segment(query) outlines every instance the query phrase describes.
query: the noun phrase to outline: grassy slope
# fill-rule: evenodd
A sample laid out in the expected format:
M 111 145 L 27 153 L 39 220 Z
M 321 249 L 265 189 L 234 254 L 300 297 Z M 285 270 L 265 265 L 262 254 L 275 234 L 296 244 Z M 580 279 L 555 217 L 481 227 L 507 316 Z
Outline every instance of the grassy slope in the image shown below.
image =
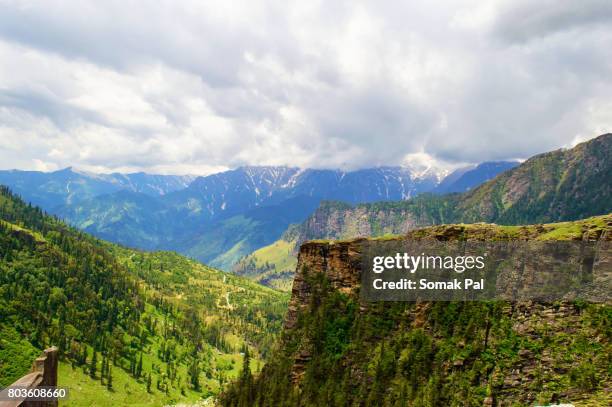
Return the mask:
M 218 394 L 222 385 L 236 378 L 242 367 L 241 347 L 247 344 L 239 329 L 253 330 L 253 327 L 231 329 L 241 323 L 242 318 L 230 316 L 248 308 L 255 311 L 255 317 L 264 319 L 263 311 L 256 313 L 266 303 L 276 304 L 278 315 L 278 325 L 269 327 L 272 332 L 271 338 L 278 331 L 288 296 L 279 292 L 251 281 L 207 266 L 172 252 L 143 252 L 108 244 L 108 248 L 134 273 L 141 278 L 148 295 L 161 295 L 170 303 L 178 307 L 193 305 L 201 310 L 200 316 L 208 324 L 220 323 L 230 328 L 223 336 L 231 351 L 208 348 L 212 378 L 203 371 L 201 375 L 202 393 L 193 391 L 187 386 L 183 387 L 184 395 L 174 387 L 166 394 L 156 388 L 156 374 L 152 382 L 152 392 L 147 392 L 145 378 L 137 380 L 118 367 L 113 368 L 113 390 L 109 390 L 97 380 L 93 380 L 79 367 L 72 367 L 66 363 L 61 363 L 60 384 L 69 387 L 73 396 L 62 405 L 75 406 L 106 405 L 156 405 L 193 402 Z M 163 340 L 159 336 L 151 339 L 149 350 L 143 356 L 143 367 L 145 371 L 151 370 L 152 365 L 163 366 L 163 362 L 156 356 Z M 251 347 L 252 370 L 257 371 L 264 363 L 262 349 Z M 147 304 L 146 312 L 161 321 L 164 317 L 153 305 Z M 187 365 L 179 365 L 179 377 L 187 377 Z M 229 292 L 230 306 L 226 301 Z M 271 346 L 271 340 L 263 345 Z M 163 368 L 158 368 L 159 372 L 163 374 Z
M 294 253 L 296 240 L 288 241 L 284 239 L 279 239 L 273 243 L 257 250 L 241 259 L 235 270 L 241 275 L 254 279 L 254 280 L 283 291 L 289 291 L 291 288 L 293 273 L 297 264 L 297 259 Z
M 233 351 L 223 351 L 210 347 L 210 364 L 213 369 L 213 376 L 208 378 L 204 371 L 201 376 L 203 393 L 184 387 L 184 396 L 177 388 L 171 388 L 167 394 L 156 389 L 157 376 L 153 379 L 152 392 L 147 392 L 145 378 L 136 379 L 118 366 L 113 367 L 113 390 L 109 390 L 98 379 L 92 379 L 85 371 L 86 367 L 72 366 L 66 361 L 60 362 L 59 384 L 70 388 L 71 398 L 61 404 L 73 406 L 108 405 L 157 405 L 179 402 L 195 402 L 208 394 L 214 395 L 221 391 L 220 374 L 225 382 L 234 379 L 242 367 L 241 347 L 247 343 L 238 330 L 231 330 L 232 324 L 239 324 L 240 317 L 231 318 L 232 313 L 247 308 L 255 310 L 255 317 L 264 319 L 264 315 L 256 310 L 265 303 L 276 305 L 278 313 L 278 324 L 270 329 L 278 331 L 288 296 L 244 278 L 217 270 L 172 252 L 146 252 L 133 250 L 102 242 L 130 270 L 141 278 L 148 295 L 160 295 L 177 307 L 196 304 L 202 308 L 201 317 L 209 324 L 216 321 L 231 327 L 223 336 Z M 6 330 L 1 333 L 0 360 L 3 364 L 3 374 L 7 375 L 6 385 L 27 372 L 32 360 L 40 353 L 15 332 Z M 143 367 L 145 371 L 151 370 L 152 365 L 163 366 L 163 362 L 156 356 L 163 339 L 160 335 L 150 338 L 149 348 L 143 355 Z M 251 368 L 255 371 L 264 363 L 259 348 L 253 347 Z M 45 242 L 40 234 L 3 221 L 14 230 L 29 234 L 38 241 Z M 165 317 L 152 305 L 147 303 L 144 315 L 152 316 L 160 321 Z M 187 378 L 187 366 L 179 364 L 178 375 Z M 230 304 L 225 300 L 230 293 Z M 97 363 L 101 369 L 101 359 Z M 271 346 L 271 341 L 264 345 Z M 147 269 L 150 263 L 152 270 Z

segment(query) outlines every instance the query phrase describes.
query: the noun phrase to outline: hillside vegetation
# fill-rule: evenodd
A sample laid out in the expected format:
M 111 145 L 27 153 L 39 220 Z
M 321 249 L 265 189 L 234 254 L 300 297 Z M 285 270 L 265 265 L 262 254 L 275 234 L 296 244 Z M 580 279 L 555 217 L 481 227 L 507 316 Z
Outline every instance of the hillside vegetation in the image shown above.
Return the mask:
M 609 406 L 612 401 L 609 391 L 612 347 L 612 307 L 608 304 L 562 301 L 553 303 L 488 301 L 473 302 L 367 302 L 360 298 L 360 258 L 363 240 L 313 241 L 301 246 L 299 264 L 280 350 L 275 358 L 267 363 L 259 376 L 243 375 L 222 395 L 223 406 L 495 406 L 522 406 L 567 403 L 589 406 Z M 584 240 L 610 243 L 612 228 L 612 214 L 579 221 L 530 226 L 501 226 L 486 224 L 437 226 L 412 231 L 406 236 L 385 239 L 491 240 Z
M 163 404 L 197 400 L 216 395 L 228 380 L 238 375 L 242 366 L 242 353 L 248 352 L 252 361 L 250 367 L 255 371 L 269 354 L 276 335 L 280 330 L 288 297 L 284 294 L 231 274 L 221 272 L 171 252 L 143 252 L 124 248 L 99 240 L 66 225 L 16 197 L 6 187 L 0 187 L 0 359 L 0 386 L 8 385 L 28 370 L 34 357 L 46 346 L 57 345 L 61 355 L 59 383 L 73 389 L 68 405 L 96 405 Z

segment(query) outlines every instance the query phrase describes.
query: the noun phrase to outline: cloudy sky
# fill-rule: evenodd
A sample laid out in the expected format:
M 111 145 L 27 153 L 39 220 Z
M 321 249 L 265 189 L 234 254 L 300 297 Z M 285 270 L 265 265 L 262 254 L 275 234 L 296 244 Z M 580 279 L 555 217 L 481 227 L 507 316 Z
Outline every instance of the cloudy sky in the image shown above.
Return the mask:
M 188 1 L 139 2 L 135 1 L 0 1 L 0 168 L 51 170 L 72 166 L 95 171 L 136 171 L 204 174 L 245 164 L 354 168 L 433 161 L 442 165 L 526 157 L 612 131 L 612 2 L 607 0 L 477 1 L 248 1 L 243 3 Z

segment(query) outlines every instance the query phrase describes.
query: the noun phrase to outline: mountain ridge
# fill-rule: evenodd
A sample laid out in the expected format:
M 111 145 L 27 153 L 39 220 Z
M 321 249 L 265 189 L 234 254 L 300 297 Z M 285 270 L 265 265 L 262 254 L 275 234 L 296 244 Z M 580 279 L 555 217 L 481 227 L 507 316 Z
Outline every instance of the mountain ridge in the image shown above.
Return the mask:
M 149 250 L 166 249 L 176 250 L 211 265 L 228 270 L 242 257 L 277 240 L 291 223 L 300 223 L 314 211 L 317 202 L 326 199 L 335 199 L 353 203 L 372 202 L 383 200 L 404 200 L 434 189 L 440 182 L 442 172 L 432 167 L 381 167 L 351 171 L 265 166 L 249 166 L 201 177 L 187 177 L 159 176 L 140 173 L 128 174 L 94 174 L 68 168 L 52 173 L 0 171 L 0 183 L 4 182 L 25 198 L 89 233 L 125 245 Z M 274 209 L 285 215 L 274 217 Z M 290 216 L 285 216 L 293 202 Z
M 612 194 L 610 182 L 612 178 L 612 134 L 605 134 L 569 149 L 561 149 L 537 155 L 517 166 L 500 173 L 493 179 L 467 192 L 442 195 L 424 194 L 407 201 L 366 203 L 354 205 L 345 202 L 323 201 L 316 211 L 300 224 L 291 228 L 288 237 L 280 238 L 291 247 L 294 258 L 299 245 L 308 240 L 379 236 L 387 234 L 402 234 L 419 227 L 448 223 L 492 222 L 502 224 L 523 224 L 570 220 L 612 212 L 612 203 L 609 198 Z M 251 276 L 257 280 L 259 275 L 274 282 L 273 266 L 262 267 L 270 257 L 285 265 L 295 265 L 295 260 L 287 260 L 287 255 L 269 254 L 270 246 L 286 247 L 278 241 L 242 259 L 234 269 L 238 274 Z M 284 267 L 276 271 L 283 276 L 274 286 L 287 286 L 285 280 L 291 276 L 291 271 Z
M 0 333 L 0 386 L 5 387 L 27 372 L 40 350 L 50 345 L 58 346 L 60 358 L 59 385 L 72 391 L 70 405 L 96 406 L 102 399 L 106 405 L 148 404 L 159 405 L 193 402 L 218 392 L 226 380 L 237 375 L 242 359 L 240 352 L 248 348 L 257 364 L 271 352 L 275 333 L 280 330 L 287 295 L 236 276 L 214 269 L 172 252 L 144 252 L 123 247 L 101 240 L 69 226 L 22 200 L 5 187 L 0 187 Z

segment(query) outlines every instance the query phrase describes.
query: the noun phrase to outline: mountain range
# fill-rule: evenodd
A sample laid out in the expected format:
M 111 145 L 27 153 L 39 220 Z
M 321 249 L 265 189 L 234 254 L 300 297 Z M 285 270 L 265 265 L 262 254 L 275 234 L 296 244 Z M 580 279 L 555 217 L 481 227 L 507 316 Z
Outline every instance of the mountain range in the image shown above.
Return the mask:
M 0 185 L 0 385 L 7 385 L 25 373 L 41 349 L 53 343 L 61 348 L 60 383 L 74 390 L 76 405 L 178 404 L 221 394 L 218 402 L 225 406 L 282 405 L 524 405 L 582 402 L 586 405 L 609 405 L 610 306 L 574 301 L 511 303 L 502 302 L 367 302 L 360 299 L 360 268 L 364 237 L 385 236 L 377 242 L 424 239 L 442 241 L 575 240 L 609 245 L 612 225 L 612 134 L 606 134 L 571 148 L 539 154 L 520 164 L 484 163 L 442 177 L 434 171 L 417 172 L 406 168 L 380 168 L 350 172 L 272 167 L 246 167 L 206 177 L 159 176 L 144 174 L 95 174 L 69 169 L 51 173 L 1 171 L 0 181 L 11 186 L 28 201 L 44 204 L 52 217 Z M 234 271 L 252 279 L 225 273 L 169 251 L 146 252 L 106 242 L 65 224 L 58 216 L 108 239 L 134 246 L 171 249 L 229 266 L 239 258 Z M 574 265 L 606 264 L 606 254 L 574 259 Z M 293 290 L 288 308 L 286 294 L 250 281 Z
M 458 223 L 492 222 L 504 225 L 515 225 L 580 219 L 612 212 L 612 202 L 609 198 L 612 194 L 612 134 L 604 134 L 587 142 L 579 144 L 571 149 L 562 149 L 534 156 L 521 164 L 501 173 L 491 180 L 466 192 L 442 195 L 424 194 L 407 201 L 365 203 L 356 205 L 337 201 L 324 201 L 303 223 L 289 227 L 280 239 L 242 258 L 235 266 L 235 272 L 279 288 L 289 289 L 297 261 L 297 250 L 304 241 L 319 239 L 342 239 L 405 233 L 416 228 L 439 224 Z M 465 172 L 469 179 L 475 178 Z M 488 164 L 480 167 L 491 168 Z
M 12 170 L 0 171 L 0 183 L 8 186 L 17 194 L 77 227 L 98 237 L 131 247 L 151 250 L 158 249 L 174 250 L 217 267 L 228 270 L 242 257 L 279 239 L 289 226 L 303 221 L 325 200 L 336 200 L 354 204 L 374 202 L 407 200 L 426 192 L 466 190 L 518 163 L 512 162 L 485 163 L 449 174 L 434 168 L 416 169 L 408 167 L 384 167 L 349 171 L 284 167 L 243 167 L 203 177 L 144 174 L 96 174 L 69 168 L 51 173 Z

